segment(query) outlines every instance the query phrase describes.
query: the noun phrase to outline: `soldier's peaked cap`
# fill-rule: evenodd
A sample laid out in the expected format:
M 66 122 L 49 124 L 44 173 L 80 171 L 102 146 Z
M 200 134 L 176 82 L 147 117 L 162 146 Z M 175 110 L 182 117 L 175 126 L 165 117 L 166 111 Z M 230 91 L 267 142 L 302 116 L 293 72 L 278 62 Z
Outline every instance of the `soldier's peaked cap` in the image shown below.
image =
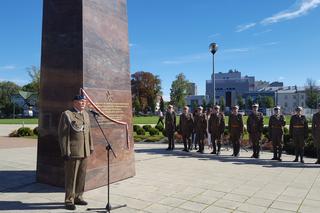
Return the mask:
M 83 95 L 77 95 L 75 96 L 74 96 L 73 100 L 83 100 L 87 98 Z
M 296 109 L 296 111 L 302 111 L 304 109 L 300 106 L 299 105 Z
M 198 109 L 203 109 L 203 107 L 201 106 L 199 106 Z
M 255 103 L 251 106 L 254 107 L 259 107 L 259 104 Z
M 216 109 L 220 109 L 220 106 L 219 105 L 215 105 L 214 108 Z
M 239 109 L 239 106 L 237 105 L 235 105 L 231 108 L 235 109 Z
M 275 105 L 274 110 L 280 110 L 282 108 L 280 106 L 276 106 Z

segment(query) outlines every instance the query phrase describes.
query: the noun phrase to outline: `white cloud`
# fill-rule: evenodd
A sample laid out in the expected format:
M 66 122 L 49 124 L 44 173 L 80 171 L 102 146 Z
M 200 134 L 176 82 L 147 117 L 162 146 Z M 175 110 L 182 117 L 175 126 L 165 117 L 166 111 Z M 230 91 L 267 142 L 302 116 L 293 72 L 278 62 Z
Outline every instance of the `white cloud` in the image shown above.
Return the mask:
M 270 17 L 266 18 L 261 21 L 261 24 L 265 25 L 279 22 L 292 19 L 297 18 L 301 16 L 305 15 L 313 9 L 314 9 L 320 5 L 320 0 L 299 0 L 292 8 L 284 11 L 282 11 Z
M 278 76 L 278 81 L 281 81 L 285 79 L 285 77 L 281 76 L 279 78 Z
M 261 44 L 261 46 L 273 46 L 279 44 L 279 42 L 274 42 L 276 41 L 272 42 L 269 42 Z
M 16 66 L 12 65 L 4 65 L 6 66 L 2 66 L 1 65 L 0 70 L 11 70 L 16 69 Z
M 209 39 L 218 37 L 222 34 L 218 33 L 214 33 L 216 34 L 212 34 L 208 36 Z
M 259 32 L 257 32 L 252 35 L 256 36 L 260 36 L 260 35 L 268 33 L 272 31 L 271 29 L 269 29 Z
M 134 43 L 129 43 L 129 47 L 134 47 L 138 45 Z
M 249 29 L 255 26 L 257 24 L 255 23 L 248 23 L 250 24 L 239 25 L 237 26 L 235 32 L 241 32 Z

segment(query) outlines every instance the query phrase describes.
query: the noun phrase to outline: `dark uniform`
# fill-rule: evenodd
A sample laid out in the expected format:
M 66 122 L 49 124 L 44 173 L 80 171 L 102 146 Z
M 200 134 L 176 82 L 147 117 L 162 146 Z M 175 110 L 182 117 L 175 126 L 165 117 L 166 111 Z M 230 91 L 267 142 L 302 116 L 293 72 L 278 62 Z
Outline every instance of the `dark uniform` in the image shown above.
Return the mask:
M 168 111 L 167 110 L 165 117 L 165 129 L 168 139 L 169 143 L 168 148 L 168 150 L 173 150 L 175 148 L 174 141 L 174 135 L 176 128 L 176 114 L 173 110 L 172 112 Z
M 285 116 L 278 114 L 280 115 L 273 115 L 270 117 L 269 124 L 269 135 L 272 142 L 273 148 L 273 160 L 281 160 L 281 158 L 283 142 L 284 127 L 286 124 L 284 117 Z
M 196 142 L 199 146 L 199 148 L 198 152 L 203 153 L 204 151 L 204 140 L 206 136 L 207 132 L 206 133 L 207 126 L 207 122 L 206 115 L 202 113 L 200 114 L 196 114 L 194 118 L 194 128 L 196 135 Z
M 316 163 L 319 164 L 320 164 L 320 112 L 313 114 L 312 125 L 312 132 L 314 144 L 317 149 L 317 159 Z
M 218 154 L 220 153 L 221 145 L 221 139 L 223 132 L 224 134 L 225 124 L 224 115 L 221 113 L 212 113 L 210 116 L 210 118 L 208 124 L 208 130 L 211 135 L 211 142 L 213 146 L 213 150 L 212 154 Z M 216 146 L 216 140 L 217 142 L 218 151 L 217 153 Z
M 180 115 L 180 119 L 179 130 L 182 135 L 184 146 L 184 151 L 190 150 L 191 148 L 191 141 L 190 137 L 192 133 L 193 129 L 193 117 L 192 113 L 183 113 Z
M 65 202 L 67 206 L 72 205 L 83 202 L 82 196 L 84 191 L 86 170 L 87 166 L 87 160 L 90 155 L 93 151 L 93 144 L 90 133 L 90 121 L 88 113 L 85 111 L 79 112 L 73 108 L 72 110 L 68 110 L 62 113 L 58 129 L 59 143 L 60 143 L 61 153 L 65 160 Z
M 290 124 L 289 133 L 293 140 L 295 147 L 295 155 L 296 157 L 294 161 L 297 162 L 300 154 L 300 161 L 303 162 L 304 148 L 306 138 L 307 140 L 308 132 L 308 125 L 306 117 L 303 115 L 294 115 L 291 117 Z
M 249 137 L 252 143 L 253 147 L 253 153 L 252 157 L 257 158 L 259 158 L 260 148 L 260 142 L 263 130 L 263 114 L 260 112 L 256 112 L 258 113 L 253 113 L 249 115 L 247 122 L 247 127 L 249 135 Z
M 240 141 L 243 134 L 244 125 L 243 122 L 243 118 L 241 114 L 233 115 L 235 114 L 230 114 L 228 123 L 228 127 L 230 138 L 231 143 L 232 141 L 233 147 L 233 156 L 238 156 L 240 151 Z

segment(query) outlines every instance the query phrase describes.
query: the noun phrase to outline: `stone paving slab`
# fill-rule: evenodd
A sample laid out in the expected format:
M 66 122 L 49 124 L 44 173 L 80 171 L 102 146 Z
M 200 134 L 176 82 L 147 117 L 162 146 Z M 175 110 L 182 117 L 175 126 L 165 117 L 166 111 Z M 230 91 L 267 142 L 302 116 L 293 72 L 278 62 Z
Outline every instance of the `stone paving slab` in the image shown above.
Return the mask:
M 116 209 L 112 212 L 181 212 L 185 213 L 192 212 L 275 212 L 319 212 L 320 206 L 320 166 L 313 164 L 314 159 L 305 158 L 306 165 L 291 162 L 294 156 L 283 155 L 284 162 L 271 161 L 272 153 L 263 152 L 260 159 L 249 159 L 250 153 L 241 151 L 241 157 L 237 158 L 230 157 L 231 151 L 223 151 L 221 156 L 211 155 L 207 153 L 202 155 L 195 152 L 185 153 L 181 151 L 182 146 L 178 145 L 178 149 L 172 152 L 165 150 L 166 144 L 151 144 L 143 143 L 135 145 L 136 153 L 136 176 L 131 178 L 111 185 L 111 205 L 127 204 L 127 208 Z M 10 148 L 0 149 L 0 212 L 65 212 L 63 203 L 64 195 L 63 189 L 35 182 L 36 156 L 36 142 L 33 147 Z M 106 204 L 106 186 L 86 192 L 84 196 L 89 203 L 88 207 L 77 207 L 76 212 L 89 212 L 86 208 L 104 208 Z

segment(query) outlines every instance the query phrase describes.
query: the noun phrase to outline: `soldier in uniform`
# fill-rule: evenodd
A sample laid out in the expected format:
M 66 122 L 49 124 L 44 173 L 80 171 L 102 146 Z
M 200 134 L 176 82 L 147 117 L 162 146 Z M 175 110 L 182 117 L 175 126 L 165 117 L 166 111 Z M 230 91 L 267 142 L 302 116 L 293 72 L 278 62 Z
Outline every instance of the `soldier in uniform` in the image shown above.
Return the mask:
M 239 157 L 241 138 L 242 140 L 243 132 L 244 128 L 243 119 L 242 115 L 238 113 L 239 108 L 240 107 L 236 105 L 232 107 L 232 112 L 229 117 L 228 126 L 229 133 L 230 137 L 230 141 L 232 142 L 233 146 L 233 152 L 232 156 Z
M 167 150 L 172 150 L 175 148 L 174 141 L 174 134 L 176 130 L 176 113 L 175 113 L 172 105 L 169 105 L 167 111 L 165 115 L 165 129 L 168 139 L 169 142 Z
M 73 108 L 69 110 L 64 111 L 61 116 L 58 129 L 58 134 L 61 151 L 61 153 L 64 159 L 65 167 L 65 205 L 67 210 L 75 210 L 77 205 L 87 205 L 87 202 L 83 200 L 82 196 L 84 191 L 85 179 L 88 158 L 94 149 L 90 133 L 90 121 L 88 113 L 84 110 L 86 105 L 85 97 L 81 95 L 76 95 L 73 100 Z
M 319 102 L 318 107 L 319 111 L 313 115 L 312 124 L 312 132 L 314 144 L 316 146 L 317 150 L 317 161 L 314 163 L 319 164 L 320 164 L 320 104 Z
M 193 117 L 192 113 L 189 113 L 189 108 L 190 107 L 186 106 L 183 108 L 183 112 L 180 116 L 180 119 L 179 130 L 182 135 L 184 146 L 183 152 L 184 151 L 189 152 L 189 151 L 191 148 L 191 141 L 190 137 L 193 130 Z
M 292 162 L 298 162 L 299 154 L 300 156 L 300 163 L 304 163 L 303 157 L 304 153 L 304 147 L 306 138 L 307 140 L 308 132 L 308 125 L 306 117 L 302 114 L 302 107 L 297 107 L 296 110 L 296 114 L 291 117 L 289 131 L 291 137 L 292 137 L 295 147 L 295 160 Z
M 253 104 L 252 112 L 249 116 L 247 122 L 247 127 L 249 135 L 250 140 L 253 146 L 253 156 L 252 154 L 251 158 L 259 158 L 260 148 L 260 142 L 263 130 L 263 114 L 260 112 L 258 112 L 259 106 L 258 104 Z
M 219 155 L 220 154 L 221 144 L 221 139 L 222 135 L 224 132 L 225 124 L 224 117 L 223 113 L 220 112 L 220 106 L 216 105 L 217 106 L 214 106 L 212 114 L 211 113 L 210 118 L 208 124 L 208 130 L 211 135 L 211 141 L 213 148 L 213 152 L 212 150 L 211 154 L 215 154 Z M 217 147 L 218 147 L 218 151 L 217 152 Z
M 283 142 L 283 138 L 284 130 L 283 130 L 286 124 L 285 120 L 283 115 L 280 114 L 280 108 L 281 107 L 278 106 L 274 107 L 274 115 L 271 116 L 269 122 L 269 135 L 272 142 L 273 148 L 273 155 L 274 153 L 272 160 L 275 160 L 282 161 L 281 158 Z
M 207 123 L 206 117 L 204 113 L 201 111 L 203 111 L 203 107 L 199 106 L 196 114 L 194 118 L 194 125 L 196 136 L 196 142 L 199 146 L 199 150 L 196 152 L 203 153 L 204 151 L 204 140 L 206 135 Z

